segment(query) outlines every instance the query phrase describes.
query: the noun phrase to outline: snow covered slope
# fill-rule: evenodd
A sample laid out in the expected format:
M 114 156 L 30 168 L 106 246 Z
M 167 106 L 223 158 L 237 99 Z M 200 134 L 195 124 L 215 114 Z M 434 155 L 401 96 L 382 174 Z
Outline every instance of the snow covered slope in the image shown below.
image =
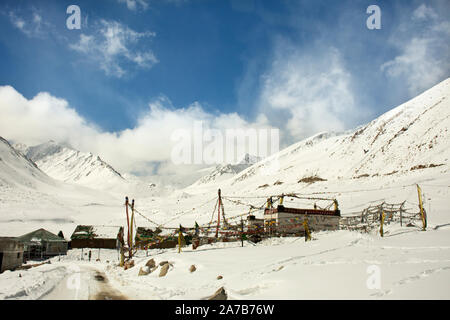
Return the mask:
M 83 186 L 94 189 L 106 191 L 121 194 L 138 194 L 141 196 L 164 193 L 166 189 L 152 183 L 147 183 L 135 176 L 128 174 L 124 176 L 99 157 L 89 152 L 82 152 L 74 149 L 66 145 L 59 144 L 54 141 L 50 141 L 39 145 L 29 147 L 20 143 L 14 144 L 14 147 L 22 152 L 26 157 L 30 159 L 44 172 L 49 176 L 56 180 Z
M 4 188 L 18 186 L 23 186 L 36 189 L 45 184 L 54 185 L 54 182 L 43 172 L 39 169 L 35 163 L 13 148 L 8 141 L 1 137 L 0 138 L 0 186 Z
M 92 213 L 98 213 L 104 210 L 110 214 L 114 212 L 111 207 L 99 205 L 103 203 L 116 204 L 121 213 L 121 200 L 116 200 L 111 195 L 87 188 L 54 180 L 38 168 L 35 163 L 11 146 L 4 138 L 0 137 L 0 236 L 18 236 L 42 227 L 56 233 L 60 230 L 69 235 L 78 221 L 87 221 L 85 216 L 95 218 L 99 216 Z M 105 214 L 100 219 L 107 215 Z
M 250 155 L 251 154 L 246 153 L 239 162 L 238 160 L 235 164 L 224 164 L 218 165 L 208 174 L 204 176 L 194 183 L 194 185 L 203 185 L 207 184 L 210 185 L 214 185 L 220 182 L 231 178 L 235 176 L 242 171 L 261 160 L 259 157 Z
M 266 192 L 280 185 L 299 186 L 299 180 L 311 181 L 310 177 L 317 177 L 324 180 L 361 179 L 372 177 L 385 177 L 393 175 L 407 175 L 413 172 L 435 168 L 448 169 L 448 161 L 450 157 L 450 80 L 449 78 L 415 98 L 395 108 L 364 126 L 343 134 L 321 133 L 293 145 L 239 173 L 237 176 L 222 182 L 222 186 L 242 191 L 255 191 L 259 187 L 264 188 Z M 196 186 L 190 186 L 188 192 L 204 192 L 205 188 L 200 189 Z
M 78 184 L 98 189 L 107 189 L 113 186 L 122 184 L 126 181 L 117 171 L 99 157 L 92 154 L 78 151 L 68 147 L 60 145 L 53 141 L 26 148 L 23 152 L 26 156 L 35 162 L 39 168 L 53 178 L 61 181 Z

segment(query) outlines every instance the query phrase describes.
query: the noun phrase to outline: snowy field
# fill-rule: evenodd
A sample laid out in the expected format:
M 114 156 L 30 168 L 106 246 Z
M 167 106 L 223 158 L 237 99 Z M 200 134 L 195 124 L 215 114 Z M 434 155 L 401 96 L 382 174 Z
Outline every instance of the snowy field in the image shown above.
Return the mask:
M 450 261 L 450 225 L 425 232 L 410 228 L 387 228 L 387 233 L 383 239 L 377 235 L 343 231 L 317 233 L 313 235 L 314 241 L 304 242 L 303 238 L 270 239 L 255 245 L 246 242 L 243 248 L 240 243 L 221 243 L 199 247 L 196 251 L 185 247 L 180 254 L 177 249 L 149 250 L 147 258 L 145 251 L 140 251 L 135 258 L 136 266 L 125 271 L 118 266 L 118 251 L 102 249 L 100 253 L 100 261 L 95 261 L 99 255 L 98 250 L 92 250 L 92 261 L 88 263 L 86 255 L 81 261 L 81 250 L 70 250 L 68 256 L 52 258 L 50 265 L 44 265 L 24 271 L 6 271 L 0 277 L 1 288 L 0 299 L 95 299 L 101 291 L 95 278 L 97 274 L 103 274 L 107 280 L 109 288 L 125 299 L 204 299 L 223 286 L 227 292 L 229 299 L 449 299 Z M 138 276 L 139 269 L 152 257 L 157 264 L 168 260 L 171 266 L 166 277 L 158 277 L 160 267 L 149 275 Z M 371 288 L 369 284 L 373 266 L 379 267 L 380 288 Z M 193 264 L 198 269 L 191 274 L 188 268 Z M 223 278 L 216 280 L 220 274 Z
M 109 291 L 113 290 L 117 296 L 128 299 L 204 299 L 223 286 L 227 292 L 229 299 L 450 299 L 450 222 L 448 218 L 449 176 L 436 169 L 435 178 L 430 180 L 430 173 L 391 181 L 382 180 L 378 185 L 375 180 L 347 181 L 326 184 L 329 191 L 340 189 L 342 194 L 337 194 L 343 215 L 361 209 L 371 201 L 380 202 L 395 202 L 407 200 L 410 206 L 417 211 L 417 192 L 412 182 L 421 183 L 425 196 L 425 207 L 428 212 L 428 228 L 424 233 L 419 227 L 402 227 L 396 222 L 385 226 L 383 239 L 376 229 L 367 234 L 342 230 L 334 232 L 313 233 L 313 241 L 305 243 L 304 238 L 278 238 L 268 239 L 255 245 L 251 243 L 220 243 L 202 246 L 195 250 L 190 247 L 183 248 L 180 254 L 174 249 L 139 251 L 135 259 L 136 266 L 125 271 L 118 266 L 118 252 L 113 250 L 92 250 L 92 261 L 88 263 L 85 249 L 83 261 L 79 249 L 70 250 L 67 256 L 53 258 L 50 265 L 44 265 L 25 271 L 7 271 L 0 275 L 1 299 L 95 299 L 99 290 L 95 275 L 100 272 L 108 279 Z M 199 202 L 203 197 L 197 196 L 172 203 L 167 199 L 150 199 L 156 214 L 148 216 L 160 223 L 168 220 L 165 211 L 183 204 L 187 207 Z M 159 269 L 146 276 L 138 276 L 139 270 L 151 257 L 158 263 L 168 261 L 172 264 L 166 277 L 159 277 Z M 188 227 L 190 221 L 208 222 L 214 205 L 211 201 L 204 210 L 204 219 L 192 213 L 180 215 L 174 221 L 174 226 L 181 221 Z M 107 211 L 111 210 L 112 223 L 124 223 L 124 208 L 120 205 L 115 206 L 100 206 Z M 379 267 L 379 287 L 372 288 L 367 284 L 373 274 L 373 266 Z M 86 219 L 95 211 L 88 206 L 78 219 Z M 77 291 L 73 284 L 73 275 L 80 275 L 80 285 Z M 225 204 L 227 216 L 232 216 L 233 205 Z M 136 224 L 151 226 L 146 220 L 139 216 Z M 312 192 L 326 187 L 319 185 L 308 188 Z M 190 273 L 188 268 L 195 264 L 197 271 Z M 148 209 L 139 207 L 143 212 L 148 213 Z M 96 222 L 95 217 L 91 217 L 91 222 Z M 220 274 L 224 279 L 216 280 Z M 235 214 L 243 212 L 235 209 Z

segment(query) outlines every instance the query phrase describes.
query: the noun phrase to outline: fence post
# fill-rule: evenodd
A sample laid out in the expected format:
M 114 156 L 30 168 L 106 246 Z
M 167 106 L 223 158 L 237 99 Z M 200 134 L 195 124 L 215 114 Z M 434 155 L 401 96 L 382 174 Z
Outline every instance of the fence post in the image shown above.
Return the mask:
M 244 234 L 244 225 L 242 217 L 241 218 L 241 245 L 243 248 Z
M 303 223 L 304 228 L 305 232 L 305 242 L 311 240 L 311 236 L 310 231 L 308 226 L 308 222 L 306 217 L 305 216 Z
M 402 219 L 403 207 L 405 203 L 405 201 L 401 204 L 400 209 L 400 225 L 402 228 Z
M 419 205 L 421 217 L 423 225 L 423 229 L 421 230 L 425 231 L 427 223 L 426 222 L 426 218 L 424 212 L 422 198 L 422 194 L 421 189 L 417 183 L 417 188 L 419 201 Z
M 380 234 L 382 238 L 384 235 L 383 226 L 385 217 L 385 213 L 383 211 L 382 213 L 380 227 Z

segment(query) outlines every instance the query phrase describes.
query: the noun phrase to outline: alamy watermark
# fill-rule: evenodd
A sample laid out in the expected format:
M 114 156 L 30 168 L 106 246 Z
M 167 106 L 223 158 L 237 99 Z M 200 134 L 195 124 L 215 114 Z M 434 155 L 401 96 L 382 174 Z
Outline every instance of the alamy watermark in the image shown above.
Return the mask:
M 70 265 L 67 270 L 72 272 L 72 274 L 67 278 L 66 285 L 67 289 L 71 290 L 75 290 L 75 300 L 79 299 L 78 298 L 79 291 L 81 286 L 81 269 L 76 265 Z
M 71 15 L 67 18 L 66 23 L 66 25 L 69 30 L 77 29 L 81 29 L 81 10 L 79 6 L 77 5 L 71 5 L 67 7 L 66 13 Z
M 377 5 L 371 5 L 367 8 L 366 13 L 371 15 L 366 19 L 366 25 L 369 30 L 380 29 L 381 29 L 381 10 L 379 6 Z
M 381 270 L 379 266 L 377 265 L 371 265 L 367 267 L 366 271 L 369 276 L 366 281 L 366 285 L 369 290 L 376 290 L 381 289 Z
M 202 121 L 194 121 L 192 128 L 175 130 L 171 136 L 171 141 L 176 143 L 172 148 L 171 159 L 174 164 L 204 164 L 208 165 L 217 164 L 233 164 L 238 162 L 243 155 L 250 155 L 245 159 L 248 164 L 252 164 L 269 156 L 278 153 L 279 149 L 279 129 L 269 128 L 236 128 L 220 130 L 218 129 L 205 128 Z M 273 161 L 277 162 L 277 158 Z

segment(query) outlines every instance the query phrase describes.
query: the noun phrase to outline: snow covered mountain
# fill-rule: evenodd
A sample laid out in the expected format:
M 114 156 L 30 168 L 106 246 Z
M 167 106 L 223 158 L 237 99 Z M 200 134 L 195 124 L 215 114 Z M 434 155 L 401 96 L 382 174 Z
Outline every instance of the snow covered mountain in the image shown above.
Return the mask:
M 121 174 L 99 157 L 92 154 L 78 151 L 66 146 L 58 144 L 54 141 L 50 141 L 36 146 L 26 147 L 23 145 L 16 145 L 17 148 L 21 150 L 24 155 L 36 163 L 37 166 L 49 176 L 57 180 L 81 185 L 97 189 L 107 189 L 112 186 L 123 184 L 125 181 Z
M 0 233 L 4 236 L 23 234 L 44 226 L 56 232 L 64 229 L 64 233 L 70 233 L 75 224 L 75 216 L 84 214 L 95 217 L 91 211 L 93 207 L 87 204 L 98 203 L 117 203 L 120 208 L 121 200 L 116 200 L 107 193 L 55 180 L 42 171 L 35 163 L 13 147 L 6 139 L 0 137 Z
M 17 187 L 19 186 L 36 189 L 39 185 L 46 184 L 54 185 L 53 181 L 43 172 L 39 169 L 35 163 L 13 148 L 7 140 L 1 137 L 0 138 L 0 186 L 5 188 L 10 187 Z
M 232 177 L 256 163 L 262 159 L 258 157 L 251 155 L 247 153 L 242 156 L 240 160 L 233 164 L 224 164 L 218 165 L 212 169 L 209 174 L 204 176 L 194 183 L 195 185 L 214 184 L 223 181 Z
M 253 192 L 258 189 L 275 190 L 289 186 L 293 189 L 315 182 L 330 180 L 361 179 L 406 175 L 423 170 L 448 170 L 448 161 L 450 157 L 450 79 L 449 78 L 413 99 L 393 109 L 367 124 L 356 129 L 343 133 L 320 133 L 297 143 L 251 166 L 221 183 L 221 188 L 228 188 L 234 192 Z M 190 193 L 195 192 L 198 183 L 188 187 Z M 205 192 L 205 188 L 200 188 L 198 192 Z

